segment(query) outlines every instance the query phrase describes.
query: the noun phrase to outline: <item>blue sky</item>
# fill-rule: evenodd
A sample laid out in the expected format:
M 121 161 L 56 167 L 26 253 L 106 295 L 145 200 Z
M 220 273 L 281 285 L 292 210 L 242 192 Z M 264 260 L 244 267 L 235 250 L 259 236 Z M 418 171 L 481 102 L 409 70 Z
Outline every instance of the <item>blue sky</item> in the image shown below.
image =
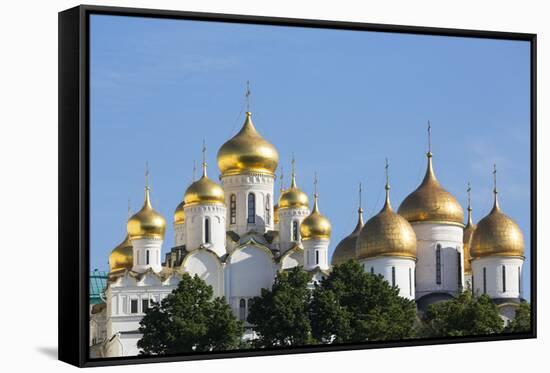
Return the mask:
M 173 245 L 172 215 L 192 179 L 193 160 L 200 160 L 202 138 L 206 140 L 209 175 L 217 181 L 216 153 L 220 146 L 237 132 L 244 119 L 246 80 L 251 81 L 251 108 L 255 125 L 261 134 L 277 147 L 288 183 L 292 151 L 296 155 L 297 185 L 312 195 L 314 171 L 319 175 L 320 210 L 331 219 L 333 230 L 331 249 L 355 227 L 358 183 L 365 185 L 363 199 L 366 219 L 379 211 L 383 204 L 384 158 L 390 159 L 391 198 L 394 209 L 419 184 L 425 171 L 427 143 L 426 122 L 431 121 L 435 173 L 443 185 L 466 207 L 466 183 L 471 181 L 475 222 L 487 214 L 492 204 L 492 164 L 497 162 L 500 202 L 504 211 L 518 222 L 525 236 L 527 260 L 524 270 L 524 296 L 529 297 L 530 185 L 529 46 L 528 42 L 250 25 L 95 15 L 91 19 L 91 267 L 106 270 L 109 252 L 124 238 L 129 198 L 134 212 L 142 206 L 145 162 L 149 163 L 153 205 L 169 221 L 163 253 Z

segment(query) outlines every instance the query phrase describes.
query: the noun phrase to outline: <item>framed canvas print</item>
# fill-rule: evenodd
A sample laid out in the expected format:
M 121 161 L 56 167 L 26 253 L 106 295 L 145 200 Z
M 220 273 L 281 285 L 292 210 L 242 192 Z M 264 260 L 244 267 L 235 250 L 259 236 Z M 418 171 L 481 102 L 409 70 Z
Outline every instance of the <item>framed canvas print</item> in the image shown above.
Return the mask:
M 528 34 L 122 8 L 81 6 L 59 13 L 59 358 L 78 367 L 153 362 L 532 338 L 536 336 L 536 132 L 536 35 Z

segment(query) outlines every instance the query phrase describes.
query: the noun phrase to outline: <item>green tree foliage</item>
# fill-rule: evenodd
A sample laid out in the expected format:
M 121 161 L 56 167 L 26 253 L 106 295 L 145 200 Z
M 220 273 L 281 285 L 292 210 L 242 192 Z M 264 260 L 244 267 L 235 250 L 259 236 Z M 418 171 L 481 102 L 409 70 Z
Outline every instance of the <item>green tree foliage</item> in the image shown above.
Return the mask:
M 497 307 L 487 295 L 482 295 L 478 297 L 473 297 L 470 291 L 465 291 L 456 298 L 451 300 L 433 304 L 429 306 L 425 316 L 425 327 L 422 336 L 431 337 L 464 336 L 493 334 L 502 332 L 504 326 Z
M 247 320 L 253 325 L 255 330 L 259 338 L 253 342 L 255 347 L 305 345 L 311 343 L 311 328 L 308 316 L 308 308 L 311 294 L 307 287 L 311 276 L 300 267 L 296 267 L 290 270 L 279 272 L 271 289 L 262 289 L 260 296 L 252 299 Z
M 518 308 L 515 313 L 515 318 L 509 322 L 504 331 L 508 333 L 512 333 L 531 332 L 531 308 L 530 303 L 526 302 L 522 302 Z
M 382 276 L 365 273 L 362 267 L 355 261 L 350 261 L 333 267 L 331 274 L 314 289 L 310 310 L 310 315 L 313 337 L 323 343 L 335 343 L 358 342 L 378 340 L 397 340 L 414 336 L 414 325 L 416 317 L 416 307 L 415 302 L 399 296 L 399 288 L 390 286 Z
M 139 332 L 143 334 L 137 345 L 142 350 L 140 354 L 167 354 L 189 352 L 226 350 L 238 348 L 243 332 L 242 322 L 236 320 L 228 304 L 221 297 L 213 298 L 213 289 L 196 275 L 192 277 L 188 274 L 184 274 L 176 289 L 159 303 L 153 303 L 140 322 Z

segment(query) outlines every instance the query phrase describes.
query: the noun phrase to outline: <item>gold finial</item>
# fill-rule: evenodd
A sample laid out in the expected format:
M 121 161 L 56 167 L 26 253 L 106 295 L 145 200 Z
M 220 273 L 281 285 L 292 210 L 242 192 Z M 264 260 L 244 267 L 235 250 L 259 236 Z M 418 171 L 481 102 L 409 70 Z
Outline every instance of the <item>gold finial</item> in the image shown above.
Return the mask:
M 297 187 L 295 177 L 295 160 L 294 153 L 292 153 L 292 158 L 291 162 L 292 166 L 291 183 L 291 188 L 295 188 Z
M 429 120 L 428 121 L 428 130 L 427 128 L 428 134 L 428 151 L 427 156 L 430 157 L 432 156 L 431 147 L 431 124 Z
M 473 224 L 472 220 L 472 216 L 471 197 L 471 184 L 469 181 L 468 184 L 467 189 L 468 205 L 467 209 L 468 213 L 468 220 L 467 224 L 469 224 L 469 225 Z
M 131 201 L 132 200 L 128 199 L 128 208 L 127 212 L 128 216 L 128 219 L 130 219 L 132 215 L 131 212 Z
M 363 211 L 362 206 L 362 184 L 360 181 L 359 186 L 359 205 L 358 212 L 360 215 Z
M 251 93 L 250 88 L 250 84 L 248 80 L 247 81 L 247 86 L 245 95 L 247 103 L 247 114 L 251 113 L 250 112 L 250 97 Z
M 318 190 L 317 192 L 318 186 L 318 182 L 317 173 L 315 170 L 314 175 L 314 203 L 313 212 L 318 212 Z
M 387 158 L 385 158 L 385 171 L 386 181 L 385 185 L 386 197 L 384 208 L 384 209 L 388 208 L 391 209 L 390 199 L 389 194 L 390 189 L 389 178 L 389 163 Z
M 206 171 L 206 165 L 207 167 L 206 158 L 206 148 L 205 141 L 203 138 L 202 155 L 202 176 L 205 177 L 207 176 Z
M 193 160 L 192 178 L 193 183 L 196 179 L 196 160 Z
M 146 161 L 145 166 L 145 185 L 146 189 L 149 189 L 149 172 L 148 161 Z
M 493 190 L 494 198 L 494 209 L 499 209 L 498 193 L 497 184 L 497 169 L 496 162 L 493 166 L 493 182 L 494 186 Z

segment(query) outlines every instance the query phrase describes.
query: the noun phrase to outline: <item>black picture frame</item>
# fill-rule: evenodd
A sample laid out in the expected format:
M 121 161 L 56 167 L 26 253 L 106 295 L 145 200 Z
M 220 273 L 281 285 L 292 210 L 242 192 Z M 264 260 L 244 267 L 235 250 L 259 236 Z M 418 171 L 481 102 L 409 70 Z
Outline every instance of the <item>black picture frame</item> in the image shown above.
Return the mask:
M 76 366 L 83 367 L 144 363 L 303 353 L 457 343 L 536 338 L 537 324 L 537 240 L 536 205 L 537 201 L 536 144 L 537 85 L 536 76 L 537 34 L 471 30 L 333 21 L 177 11 L 81 5 L 59 13 L 59 81 L 59 274 L 59 333 L 59 360 Z M 532 330 L 527 333 L 493 335 L 469 337 L 437 338 L 362 343 L 358 344 L 306 346 L 297 348 L 279 348 L 177 355 L 90 359 L 88 355 L 89 313 L 88 295 L 89 291 L 89 227 L 88 222 L 89 200 L 89 104 L 88 100 L 89 78 L 89 17 L 94 14 L 210 21 L 249 24 L 256 24 L 371 31 L 424 35 L 434 35 L 529 41 L 531 46 L 530 53 L 531 104 L 530 108 L 531 150 L 530 163 L 531 183 L 531 243 L 531 284 Z

